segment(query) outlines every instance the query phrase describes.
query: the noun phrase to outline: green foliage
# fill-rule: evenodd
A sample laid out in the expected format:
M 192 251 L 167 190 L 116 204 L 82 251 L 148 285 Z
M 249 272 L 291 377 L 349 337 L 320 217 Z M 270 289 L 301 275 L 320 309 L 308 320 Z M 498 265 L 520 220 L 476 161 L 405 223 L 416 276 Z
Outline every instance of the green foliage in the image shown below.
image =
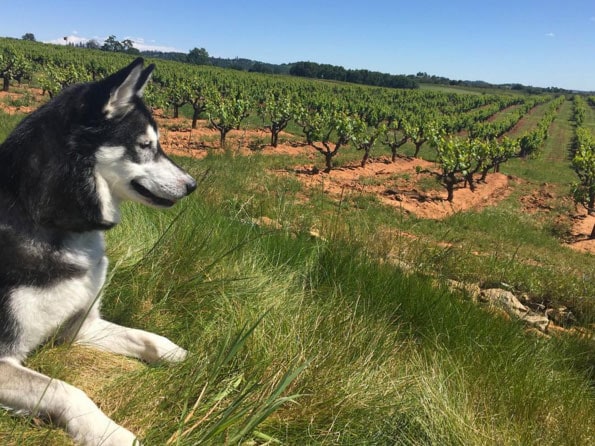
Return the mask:
M 271 145 L 277 148 L 279 133 L 286 128 L 289 122 L 295 116 L 295 101 L 287 91 L 266 91 L 262 100 L 257 109 L 258 114 L 262 119 L 265 124 L 265 128 L 271 132 Z
M 355 129 L 355 118 L 338 108 L 332 108 L 329 103 L 329 107 L 314 108 L 316 107 L 302 108 L 298 111 L 297 121 L 303 126 L 304 132 L 308 132 L 308 137 L 309 145 L 311 146 L 325 157 L 325 172 L 330 172 L 333 166 L 332 162 L 339 150 L 351 141 L 354 135 Z
M 471 127 L 470 136 L 474 138 L 487 139 L 497 138 L 503 135 L 514 127 L 520 120 L 524 116 L 533 108 L 537 105 L 551 100 L 551 96 L 545 95 L 540 96 L 531 96 L 524 99 L 524 101 L 513 110 L 503 115 L 501 119 L 490 121 L 476 123 Z
M 358 150 L 362 150 L 364 153 L 360 166 L 364 167 L 369 157 L 371 151 L 378 139 L 387 133 L 387 127 L 385 123 L 378 119 L 366 120 L 356 115 L 353 119 L 353 131 L 350 140 L 351 144 Z
M 366 70 L 347 70 L 340 66 L 335 66 L 327 64 L 319 64 L 312 62 L 297 62 L 292 64 L 290 70 L 290 74 L 296 76 L 312 78 L 336 80 L 361 84 L 379 86 L 393 88 L 404 88 L 413 89 L 420 88 L 416 80 L 404 75 L 394 75 Z
M 40 85 L 44 91 L 48 92 L 49 96 L 53 97 L 66 87 L 73 84 L 81 82 L 86 82 L 91 80 L 88 71 L 80 64 L 71 63 L 64 65 L 58 65 L 51 63 L 45 64 L 38 80 Z
M 565 100 L 565 96 L 560 96 L 550 102 L 549 106 L 544 115 L 537 125 L 535 129 L 521 136 L 518 140 L 520 147 L 519 156 L 524 157 L 531 155 L 536 156 L 539 150 L 543 145 L 548 136 L 548 130 L 555 117 L 560 106 Z
M 228 132 L 234 129 L 239 129 L 242 122 L 250 114 L 251 102 L 244 93 L 238 90 L 234 91 L 233 87 L 223 86 L 218 90 L 212 92 L 206 106 L 206 110 L 210 124 L 220 132 L 220 144 L 223 149 L 225 146 L 226 136 Z
M 575 95 L 573 101 L 574 111 L 573 109 L 575 125 L 580 128 L 583 125 L 586 113 L 586 103 L 584 99 L 579 95 Z
M 421 148 L 423 144 L 430 140 L 437 131 L 439 125 L 434 118 L 427 114 L 422 116 L 408 116 L 402 124 L 402 128 L 405 135 L 415 146 L 415 150 L 414 157 L 418 157 Z
M 133 42 L 129 38 L 122 41 L 118 41 L 114 35 L 110 35 L 104 42 L 100 49 L 104 51 L 111 52 L 118 52 L 132 54 L 138 54 L 140 53 L 138 49 L 134 48 Z
M 3 91 L 9 91 L 10 83 L 11 80 L 16 80 L 20 82 L 23 78 L 30 76 L 32 73 L 32 64 L 25 54 L 17 48 L 13 46 L 6 46 L 0 50 L 0 75 L 3 79 Z
M 194 48 L 190 50 L 187 56 L 187 62 L 192 64 L 199 65 L 208 65 L 210 62 L 210 58 L 208 53 L 205 48 Z
M 579 182 L 572 185 L 572 194 L 576 203 L 580 203 L 586 207 L 589 214 L 595 215 L 595 138 L 587 128 L 582 127 L 586 113 L 586 104 L 584 99 L 578 95 L 575 95 L 573 105 L 573 115 L 576 127 L 572 150 L 572 166 L 579 178 Z M 595 224 L 590 235 L 590 239 L 595 239 Z
M 407 124 L 404 120 L 393 117 L 389 119 L 385 126 L 383 134 L 382 132 L 383 143 L 387 145 L 390 148 L 392 157 L 392 162 L 395 162 L 398 154 L 398 149 L 405 144 L 406 144 L 409 139 L 408 132 L 404 129 Z
M 573 191 L 573 195 L 576 201 L 586 206 L 590 214 L 595 214 L 595 137 L 586 129 L 579 126 L 576 130 L 576 136 L 575 151 L 572 160 L 572 165 L 579 179 L 579 183 L 574 186 Z
M 439 179 L 448 192 L 447 200 L 452 202 L 454 198 L 454 190 L 459 183 L 466 182 L 473 191 L 474 189 L 474 174 L 481 171 L 482 175 L 481 180 L 485 180 L 488 171 L 493 168 L 499 169 L 499 165 L 518 153 L 519 143 L 506 137 L 502 141 L 494 140 L 485 140 L 473 138 L 447 137 L 437 132 L 432 138 L 432 145 L 436 150 L 437 156 L 436 160 L 441 170 L 437 175 Z

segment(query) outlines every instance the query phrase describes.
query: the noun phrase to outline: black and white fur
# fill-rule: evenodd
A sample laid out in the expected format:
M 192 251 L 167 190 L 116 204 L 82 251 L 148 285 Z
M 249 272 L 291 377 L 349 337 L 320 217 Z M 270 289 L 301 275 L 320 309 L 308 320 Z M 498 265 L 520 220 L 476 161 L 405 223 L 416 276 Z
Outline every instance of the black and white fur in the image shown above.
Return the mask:
M 186 351 L 165 338 L 145 331 L 123 327 L 101 319 L 98 295 L 104 283 L 108 264 L 104 246 L 104 232 L 119 222 L 119 204 L 126 199 L 157 207 L 168 207 L 197 188 L 195 180 L 170 160 L 161 149 L 156 123 L 141 99 L 155 65 L 143 69 L 143 60 L 139 58 L 126 68 L 101 81 L 73 86 L 23 120 L 0 146 L 0 405 L 19 411 L 42 414 L 64 427 L 79 445 L 129 446 L 136 441 L 135 435 L 108 418 L 82 391 L 62 381 L 50 378 L 25 367 L 22 363 L 29 353 L 50 337 L 58 334 L 59 338 L 152 362 L 163 360 L 175 362 L 185 359 Z

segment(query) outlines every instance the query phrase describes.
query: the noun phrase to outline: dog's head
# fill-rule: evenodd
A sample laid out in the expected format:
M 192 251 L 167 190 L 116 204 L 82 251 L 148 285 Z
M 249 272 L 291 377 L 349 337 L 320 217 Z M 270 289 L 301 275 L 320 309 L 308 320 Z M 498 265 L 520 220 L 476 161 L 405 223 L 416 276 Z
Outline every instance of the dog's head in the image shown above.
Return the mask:
M 21 212 L 37 225 L 72 231 L 84 231 L 110 228 L 119 221 L 119 204 L 124 200 L 132 200 L 154 207 L 168 207 L 197 188 L 195 180 L 165 155 L 159 143 L 159 134 L 156 123 L 142 99 L 143 93 L 155 65 L 143 69 L 143 60 L 139 58 L 123 69 L 100 81 L 68 87 L 55 98 L 24 119 L 0 146 L 0 205 L 4 202 L 9 203 L 10 212 Z
M 117 222 L 117 212 L 119 201 L 130 200 L 156 207 L 168 207 L 197 188 L 195 180 L 165 155 L 159 143 L 159 132 L 155 121 L 142 101 L 142 96 L 154 68 L 154 64 L 143 69 L 143 61 L 139 58 L 127 67 L 100 82 L 92 85 L 92 91 L 100 100 L 104 140 L 95 152 L 96 166 L 94 171 L 98 196 L 104 220 Z

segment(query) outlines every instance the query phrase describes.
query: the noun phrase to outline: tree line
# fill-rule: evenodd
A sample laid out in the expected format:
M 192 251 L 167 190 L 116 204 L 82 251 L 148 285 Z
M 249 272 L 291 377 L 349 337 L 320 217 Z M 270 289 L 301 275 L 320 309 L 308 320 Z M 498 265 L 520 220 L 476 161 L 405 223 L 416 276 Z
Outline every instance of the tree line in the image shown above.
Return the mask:
M 395 75 L 361 69 L 346 69 L 341 66 L 300 61 L 292 64 L 289 73 L 291 75 L 310 78 L 332 80 L 344 82 L 391 88 L 399 88 L 414 89 L 419 88 L 418 82 L 414 79 L 404 75 Z

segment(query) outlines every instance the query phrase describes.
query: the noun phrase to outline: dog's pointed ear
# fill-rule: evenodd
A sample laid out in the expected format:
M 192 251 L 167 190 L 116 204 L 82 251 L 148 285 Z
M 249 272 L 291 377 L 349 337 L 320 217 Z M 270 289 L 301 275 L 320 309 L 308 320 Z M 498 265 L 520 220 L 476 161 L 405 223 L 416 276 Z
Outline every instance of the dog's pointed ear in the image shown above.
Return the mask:
M 136 85 L 136 94 L 138 97 L 142 97 L 144 93 L 145 88 L 151 79 L 152 73 L 155 68 L 155 64 L 151 64 L 141 72 L 140 76 Z
M 103 86 L 109 93 L 107 100 L 103 107 L 103 112 L 108 119 L 120 115 L 126 114 L 133 105 L 133 101 L 134 97 L 141 97 L 152 72 L 154 68 L 153 64 L 143 71 L 143 58 L 136 58 L 130 65 L 110 76 L 102 81 Z

